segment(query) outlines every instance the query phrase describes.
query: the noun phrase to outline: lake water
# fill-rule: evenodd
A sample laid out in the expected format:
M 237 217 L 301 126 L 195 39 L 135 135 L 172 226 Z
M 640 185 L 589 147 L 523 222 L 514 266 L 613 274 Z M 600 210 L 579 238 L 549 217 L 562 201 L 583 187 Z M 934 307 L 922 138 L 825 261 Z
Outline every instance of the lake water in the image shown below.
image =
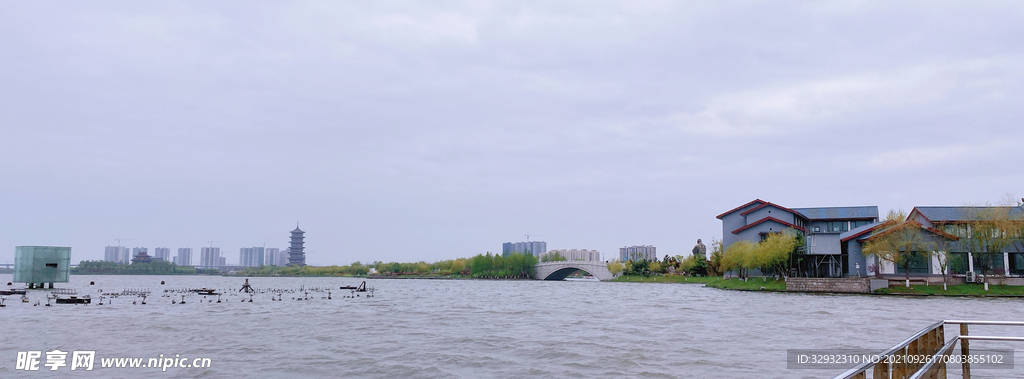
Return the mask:
M 17 296 L 8 296 L 7 308 L 0 308 L 0 377 L 158 377 L 162 378 L 225 377 L 507 378 L 516 377 L 793 378 L 831 377 L 843 370 L 786 370 L 786 349 L 866 348 L 881 351 L 936 321 L 944 319 L 1022 320 L 1022 301 L 1017 299 L 909 298 L 873 296 L 738 292 L 713 289 L 691 284 L 456 280 L 367 280 L 377 290 L 373 298 L 342 298 L 351 293 L 336 288 L 361 282 L 352 278 L 250 278 L 254 288 L 333 287 L 332 300 L 320 299 L 326 293 L 311 293 L 308 301 L 291 300 L 296 294 L 283 294 L 284 301 L 270 301 L 271 294 L 257 294 L 252 303 L 240 301 L 249 296 L 222 296 L 222 303 L 200 302 L 201 296 L 186 297 L 186 304 L 172 304 L 171 297 L 159 297 L 162 290 L 207 287 L 237 291 L 245 279 L 232 277 L 175 276 L 71 276 L 71 282 L 57 285 L 94 296 L 94 305 L 31 306 L 37 300 L 44 302 L 48 291 L 30 291 L 31 303 L 20 303 Z M 15 371 L 18 351 L 52 351 L 96 351 L 93 371 L 50 370 L 40 364 L 40 371 Z M 210 368 L 100 368 L 102 357 L 160 357 L 210 358 Z M 125 288 L 148 288 L 154 292 L 146 305 L 132 304 L 132 298 L 119 297 L 102 306 L 96 305 L 98 292 L 119 292 Z M 1024 368 L 976 372 L 974 377 L 1024 377 Z M 1022 348 L 1021 343 L 985 342 L 984 348 Z M 1002 328 L 989 332 L 1024 336 L 1024 330 Z M 12 275 L 0 275 L 0 288 L 5 288 Z

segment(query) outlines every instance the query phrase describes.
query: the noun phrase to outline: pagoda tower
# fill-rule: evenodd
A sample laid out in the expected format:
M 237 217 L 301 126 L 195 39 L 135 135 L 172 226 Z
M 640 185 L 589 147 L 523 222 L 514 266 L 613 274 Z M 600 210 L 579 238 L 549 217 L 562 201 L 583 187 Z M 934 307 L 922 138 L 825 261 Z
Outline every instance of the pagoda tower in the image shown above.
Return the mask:
M 288 261 L 288 266 L 305 266 L 304 243 L 304 232 L 297 226 L 291 233 Z

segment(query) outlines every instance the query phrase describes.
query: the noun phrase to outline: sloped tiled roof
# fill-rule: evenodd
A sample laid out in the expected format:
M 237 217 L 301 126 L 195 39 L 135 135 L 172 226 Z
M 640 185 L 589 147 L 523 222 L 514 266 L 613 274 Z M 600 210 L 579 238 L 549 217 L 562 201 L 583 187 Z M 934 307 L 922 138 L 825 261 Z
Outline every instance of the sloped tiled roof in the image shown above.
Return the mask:
M 839 237 L 841 242 L 845 242 L 855 238 L 857 238 L 871 232 L 882 223 L 880 222 L 874 222 L 874 223 L 863 225 L 845 232 L 841 233 Z
M 908 227 L 916 227 L 947 239 L 954 241 L 959 241 L 958 237 L 937 229 L 931 227 L 927 227 L 916 221 L 906 221 L 906 222 L 894 224 L 880 230 L 875 230 L 875 233 L 868 237 L 860 239 L 857 241 L 871 240 L 875 238 L 892 232 L 893 231 Z
M 806 208 L 792 208 L 807 218 L 811 220 L 844 219 L 878 219 L 878 206 L 856 206 L 854 207 L 828 207 Z
M 775 208 L 792 213 L 795 215 L 803 217 L 800 213 L 792 209 L 788 208 L 769 202 L 763 202 L 762 204 L 741 213 L 742 216 L 745 216 L 756 211 L 769 206 L 775 207 Z
M 793 213 L 795 215 L 800 216 L 806 218 L 801 214 L 793 209 L 792 209 L 773 203 L 759 199 L 756 199 L 738 207 L 734 208 L 719 215 L 715 217 L 719 219 L 725 216 L 755 204 L 760 204 L 755 207 L 748 210 L 744 211 L 741 215 L 745 216 L 750 213 L 768 206 L 772 206 L 779 209 Z
M 720 219 L 729 214 L 737 211 L 753 204 L 761 204 L 766 203 L 766 202 L 760 199 L 756 199 L 752 201 L 738 207 L 734 208 L 719 215 L 715 218 Z
M 1009 208 L 1009 215 L 1012 217 L 1024 218 L 1024 207 L 972 206 L 922 206 L 913 208 L 911 215 L 915 213 L 919 213 L 932 222 L 963 222 L 976 221 L 988 211 L 1002 208 L 1003 209 Z
M 792 228 L 803 231 L 807 230 L 788 222 L 772 217 L 766 217 L 761 219 L 737 229 L 731 232 L 732 234 L 736 234 L 744 230 L 748 229 L 752 227 L 768 221 L 773 221 L 786 226 Z

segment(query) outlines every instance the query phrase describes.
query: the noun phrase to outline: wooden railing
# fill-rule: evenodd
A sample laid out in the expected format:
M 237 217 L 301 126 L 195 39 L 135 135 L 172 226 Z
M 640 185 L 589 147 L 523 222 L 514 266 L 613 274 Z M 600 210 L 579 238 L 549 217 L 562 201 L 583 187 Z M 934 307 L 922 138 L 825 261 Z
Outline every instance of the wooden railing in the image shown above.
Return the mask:
M 946 379 L 946 360 L 942 359 L 919 360 L 907 358 L 924 356 L 939 357 L 949 357 L 957 342 L 961 342 L 961 355 L 970 356 L 970 340 L 1024 341 L 1024 337 L 996 336 L 973 336 L 968 334 L 968 325 L 999 325 L 1024 326 L 1024 322 L 1004 321 L 944 320 L 931 325 L 883 352 L 875 355 L 873 359 L 864 362 L 834 377 L 834 379 L 868 379 L 867 373 L 870 372 L 873 379 Z M 944 328 L 945 324 L 958 324 L 960 330 L 958 335 L 946 342 Z M 964 379 L 971 379 L 971 369 L 969 361 L 965 359 L 961 366 Z

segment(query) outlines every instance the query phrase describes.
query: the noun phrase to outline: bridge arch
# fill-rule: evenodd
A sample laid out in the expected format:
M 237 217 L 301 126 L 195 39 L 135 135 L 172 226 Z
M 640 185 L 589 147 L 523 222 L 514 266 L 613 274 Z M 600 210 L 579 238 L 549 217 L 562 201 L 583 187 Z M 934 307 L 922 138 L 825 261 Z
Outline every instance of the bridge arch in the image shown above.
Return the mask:
M 542 280 L 562 280 L 577 270 L 581 270 L 589 273 L 599 280 L 611 280 L 615 276 L 607 269 L 607 265 L 603 262 L 581 261 L 561 261 L 559 262 L 550 262 L 538 263 L 536 266 L 536 278 Z
M 590 273 L 586 269 L 571 267 L 565 267 L 557 270 L 551 273 L 546 277 L 541 280 L 555 280 L 553 281 L 563 280 L 573 273 L 577 271 L 584 271 Z

